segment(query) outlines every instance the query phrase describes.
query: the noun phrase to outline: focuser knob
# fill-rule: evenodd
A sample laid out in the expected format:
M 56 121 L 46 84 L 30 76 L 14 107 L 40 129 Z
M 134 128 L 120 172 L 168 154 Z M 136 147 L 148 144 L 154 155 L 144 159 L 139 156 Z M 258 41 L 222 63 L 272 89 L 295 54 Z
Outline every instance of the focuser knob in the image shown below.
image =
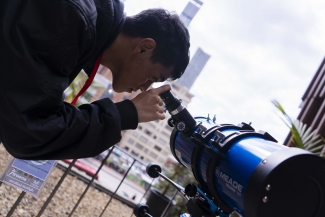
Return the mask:
M 168 126 L 172 127 L 173 129 L 174 125 L 174 120 L 171 118 L 169 118 L 167 122 Z
M 191 197 L 194 197 L 195 196 L 197 192 L 197 188 L 196 186 L 192 184 L 188 184 L 185 188 L 185 194 Z
M 183 132 L 186 128 L 186 124 L 182 121 L 178 123 L 177 123 L 176 127 L 178 131 Z
M 146 168 L 146 171 L 148 175 L 152 178 L 157 178 L 162 171 L 161 167 L 158 165 L 154 163 L 149 163 Z

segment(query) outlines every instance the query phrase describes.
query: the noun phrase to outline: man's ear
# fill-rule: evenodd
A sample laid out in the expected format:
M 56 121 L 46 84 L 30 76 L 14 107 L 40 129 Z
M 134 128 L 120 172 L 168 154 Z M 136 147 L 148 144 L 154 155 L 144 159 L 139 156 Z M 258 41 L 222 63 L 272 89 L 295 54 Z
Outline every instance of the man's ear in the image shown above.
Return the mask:
M 156 41 L 151 38 L 146 38 L 142 39 L 138 42 L 136 47 L 135 48 L 134 52 L 140 54 L 144 54 L 149 52 L 151 53 L 154 49 L 156 46 Z

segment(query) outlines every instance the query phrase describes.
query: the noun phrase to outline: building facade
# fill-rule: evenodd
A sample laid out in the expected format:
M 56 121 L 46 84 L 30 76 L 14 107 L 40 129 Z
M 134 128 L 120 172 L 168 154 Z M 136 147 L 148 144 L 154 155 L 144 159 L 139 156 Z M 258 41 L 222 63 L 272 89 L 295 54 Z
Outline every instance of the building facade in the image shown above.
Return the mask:
M 199 0 L 192 0 L 194 1 L 189 1 L 185 8 L 180 15 L 180 18 L 186 27 L 188 27 L 190 23 L 193 19 L 199 10 L 200 8 L 203 4 L 203 2 Z
M 305 124 L 309 127 L 314 130 L 324 138 L 325 138 L 325 59 L 324 59 L 318 69 L 307 89 L 302 98 L 302 102 L 300 106 L 301 110 L 297 118 L 299 120 Z M 291 135 L 290 132 L 285 140 L 284 145 L 291 146 Z
M 198 48 L 196 52 L 190 61 L 188 66 L 185 71 L 183 76 L 177 81 L 181 86 L 185 86 L 188 90 L 190 90 L 195 81 L 200 74 L 210 57 L 210 55 L 206 53 L 200 48 Z

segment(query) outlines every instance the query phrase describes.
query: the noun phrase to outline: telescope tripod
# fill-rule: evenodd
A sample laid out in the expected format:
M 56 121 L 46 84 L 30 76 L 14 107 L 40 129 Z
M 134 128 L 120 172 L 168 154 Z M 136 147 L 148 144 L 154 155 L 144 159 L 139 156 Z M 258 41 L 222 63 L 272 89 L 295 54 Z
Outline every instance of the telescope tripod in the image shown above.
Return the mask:
M 184 188 L 171 180 L 167 177 L 161 173 L 161 168 L 158 164 L 149 163 L 146 169 L 147 174 L 152 178 L 157 178 L 159 176 L 167 181 L 178 190 L 187 201 L 186 205 L 189 215 L 183 214 L 179 217 L 187 217 L 185 216 L 194 217 L 217 217 L 215 216 L 224 217 L 229 217 L 229 214 L 223 212 L 219 207 L 215 205 L 211 198 L 198 187 L 192 184 L 188 185 Z M 138 217 L 151 217 L 149 208 L 146 204 L 138 203 L 134 208 L 134 214 Z

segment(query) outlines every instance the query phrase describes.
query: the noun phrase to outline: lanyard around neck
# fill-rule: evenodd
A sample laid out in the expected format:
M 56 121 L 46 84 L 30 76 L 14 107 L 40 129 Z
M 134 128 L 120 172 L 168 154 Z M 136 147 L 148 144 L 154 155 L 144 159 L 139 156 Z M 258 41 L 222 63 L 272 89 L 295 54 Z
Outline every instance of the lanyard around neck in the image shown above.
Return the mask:
M 100 63 L 102 59 L 103 54 L 101 54 L 97 59 L 95 63 L 94 67 L 89 78 L 88 78 L 86 82 L 82 88 L 75 97 L 71 103 L 73 105 L 75 105 L 78 99 L 88 88 L 91 84 L 98 70 Z

